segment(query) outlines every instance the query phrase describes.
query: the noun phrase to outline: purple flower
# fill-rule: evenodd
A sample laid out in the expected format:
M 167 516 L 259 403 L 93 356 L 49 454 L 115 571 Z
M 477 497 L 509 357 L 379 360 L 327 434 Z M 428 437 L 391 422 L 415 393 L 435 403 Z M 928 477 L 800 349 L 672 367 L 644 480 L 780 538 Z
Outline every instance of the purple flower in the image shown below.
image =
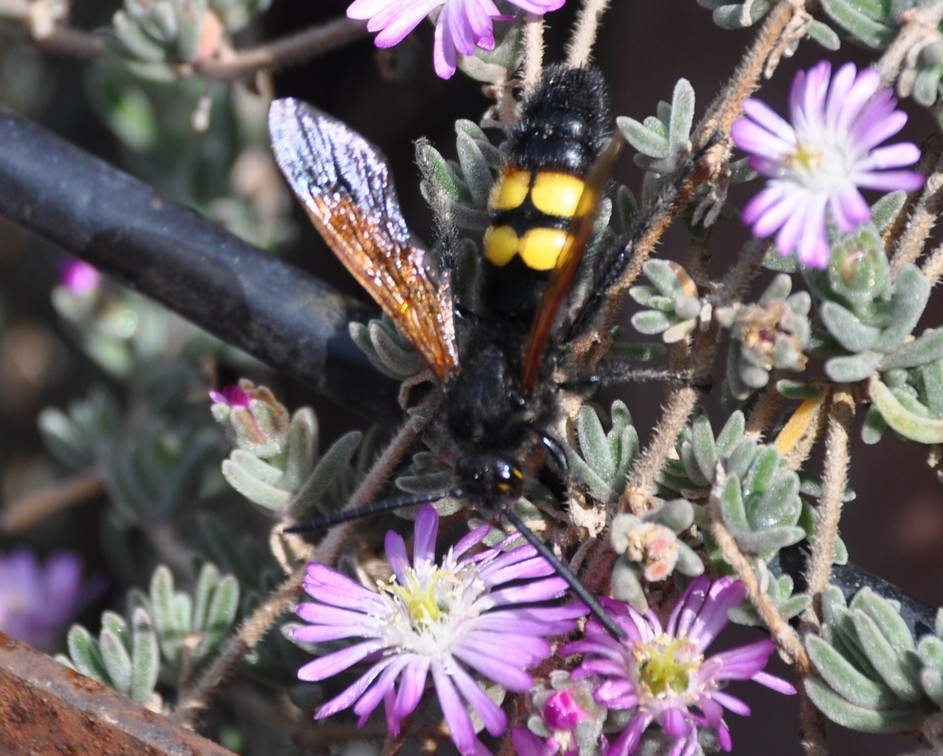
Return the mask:
M 228 426 L 234 437 L 235 446 L 263 459 L 270 459 L 284 452 L 289 440 L 291 418 L 288 411 L 266 386 L 255 386 L 250 380 L 242 379 L 239 384 L 223 387 L 221 391 L 210 390 L 209 395 L 213 402 L 211 411 L 215 420 Z
M 474 54 L 476 47 L 485 50 L 493 50 L 495 44 L 493 28 L 493 20 L 510 20 L 514 17 L 502 15 L 492 0 L 354 0 L 347 10 L 347 16 L 352 19 L 367 20 L 367 31 L 378 33 L 374 43 L 381 48 L 391 47 L 402 41 L 424 18 L 439 9 L 435 22 L 434 63 L 436 72 L 441 78 L 449 79 L 456 70 L 457 54 L 468 56 Z M 508 0 L 528 14 L 540 15 L 560 8 L 566 0 Z
M 59 631 L 98 590 L 83 583 L 81 561 L 76 555 L 65 552 L 52 555 L 43 566 L 32 552 L 22 549 L 7 556 L 0 556 L 0 631 L 20 640 L 45 650 L 51 649 Z
M 248 391 L 241 385 L 230 385 L 223 387 L 220 391 L 210 390 L 209 395 L 214 403 L 222 404 L 228 407 L 239 407 L 248 408 L 252 397 Z
M 322 718 L 352 706 L 361 726 L 382 701 L 385 705 L 388 727 L 393 735 L 398 734 L 402 720 L 417 708 L 430 675 L 452 738 L 462 755 L 476 753 L 482 748 L 467 708 L 473 710 L 491 735 L 500 736 L 507 728 L 507 715 L 478 685 L 477 674 L 517 694 L 530 690 L 534 682 L 526 670 L 549 657 L 553 649 L 546 638 L 574 630 L 575 618 L 586 614 L 583 605 L 532 606 L 561 596 L 568 590 L 565 581 L 553 575 L 553 568 L 528 545 L 502 551 L 512 538 L 497 547 L 468 554 L 492 530 L 487 524 L 466 535 L 437 563 L 433 560 L 439 515 L 428 504 L 420 509 L 415 524 L 412 566 L 402 536 L 388 531 L 385 546 L 394 576 L 377 590 L 368 589 L 322 564 L 310 563 L 303 588 L 317 602 L 301 604 L 296 613 L 312 625 L 294 629 L 292 637 L 302 642 L 318 643 L 356 637 L 363 640 L 304 665 L 299 671 L 300 680 L 323 681 L 362 661 L 370 666 L 355 683 L 320 708 L 315 717 Z
M 595 686 L 591 680 L 573 681 L 567 671 L 556 670 L 550 673 L 550 687 L 539 685 L 529 695 L 531 715 L 527 720 L 527 729 L 515 726 L 511 732 L 511 740 L 516 753 L 526 756 L 576 756 L 580 753 L 596 752 L 605 740 L 602 731 L 608 711 L 594 699 Z
M 742 603 L 746 594 L 742 583 L 726 576 L 711 584 L 707 575 L 694 580 L 677 603 L 665 627 L 651 611 L 643 615 L 618 601 L 602 599 L 607 609 L 628 636 L 624 642 L 613 638 L 595 618 L 588 621 L 584 639 L 563 645 L 559 654 L 583 654 L 583 660 L 571 676 L 575 680 L 596 676 L 599 681 L 594 698 L 612 710 L 635 710 L 626 728 L 604 752 L 608 755 L 627 756 L 637 751 L 643 732 L 655 721 L 674 742 L 671 756 L 695 753 L 698 727 L 715 729 L 720 746 L 728 752 L 733 745 L 723 716 L 725 708 L 744 716 L 751 712 L 746 704 L 720 689 L 730 680 L 752 680 L 784 694 L 795 694 L 795 688 L 785 681 L 762 671 L 775 647 L 771 640 L 763 640 L 740 648 L 727 650 L 706 658 L 704 653 L 728 622 L 728 611 Z
M 74 295 L 81 296 L 86 296 L 96 293 L 100 288 L 102 276 L 96 268 L 83 260 L 68 257 L 59 265 L 59 275 L 62 286 Z
M 880 76 L 873 68 L 857 72 L 854 64 L 844 64 L 832 79 L 830 63 L 823 61 L 808 71 L 796 73 L 790 95 L 791 125 L 758 100 L 750 99 L 744 103 L 744 116 L 733 124 L 731 134 L 734 144 L 750 154 L 750 167 L 769 179 L 765 188 L 746 205 L 742 217 L 757 237 L 764 238 L 778 231 L 775 244 L 781 256 L 796 254 L 803 265 L 823 269 L 829 264 L 828 218 L 843 232 L 849 232 L 870 220 L 870 209 L 858 188 L 886 191 L 919 189 L 925 181 L 920 173 L 908 170 L 892 170 L 913 164 L 921 157 L 918 147 L 911 143 L 877 146 L 900 131 L 908 117 L 897 109 L 891 88 L 880 88 Z

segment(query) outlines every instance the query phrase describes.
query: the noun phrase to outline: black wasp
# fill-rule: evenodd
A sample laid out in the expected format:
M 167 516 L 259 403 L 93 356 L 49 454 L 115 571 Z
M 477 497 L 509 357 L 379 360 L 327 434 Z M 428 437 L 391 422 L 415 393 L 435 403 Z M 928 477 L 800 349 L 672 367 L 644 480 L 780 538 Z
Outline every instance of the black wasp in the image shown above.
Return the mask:
M 448 270 L 439 270 L 412 237 L 403 219 L 386 163 L 375 148 L 341 122 L 290 97 L 273 102 L 268 120 L 276 160 L 313 222 L 340 260 L 403 332 L 444 387 L 444 425 L 458 449 L 454 488 L 442 495 L 468 497 L 484 510 L 501 513 L 545 556 L 612 632 L 623 635 L 582 584 L 508 506 L 523 494 L 525 460 L 548 455 L 560 464 L 565 457 L 550 431 L 560 415 L 560 390 L 553 376 L 558 366 L 567 364 L 567 346 L 554 328 L 562 305 L 567 300 L 592 233 L 603 192 L 621 145 L 611 134 L 607 91 L 597 69 L 553 66 L 524 101 L 520 120 L 509 136 L 508 152 L 489 199 L 490 226 L 484 236 L 478 311 L 457 317 Z M 350 518 L 351 512 L 319 520 L 322 527 Z

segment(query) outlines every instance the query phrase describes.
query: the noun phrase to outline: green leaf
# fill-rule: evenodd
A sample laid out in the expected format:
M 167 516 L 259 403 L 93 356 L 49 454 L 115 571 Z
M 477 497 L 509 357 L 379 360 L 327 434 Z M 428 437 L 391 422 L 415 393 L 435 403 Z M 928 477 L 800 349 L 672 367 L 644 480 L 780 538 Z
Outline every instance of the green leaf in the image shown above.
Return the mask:
M 927 331 L 914 340 L 904 344 L 892 354 L 886 357 L 882 365 L 882 370 L 917 367 L 925 365 L 943 358 L 943 328 L 935 328 Z
M 131 688 L 132 668 L 130 655 L 121 638 L 110 630 L 106 628 L 101 631 L 99 639 L 99 647 L 102 660 L 112 687 L 121 692 L 127 694 Z
M 840 38 L 838 34 L 825 24 L 817 20 L 813 20 L 809 26 L 808 33 L 809 37 L 815 41 L 823 48 L 830 51 L 837 51 L 840 47 Z
M 769 11 L 771 4 L 768 0 L 757 0 L 748 5 L 744 3 L 723 4 L 716 8 L 712 14 L 713 21 L 720 28 L 733 30 L 753 25 Z M 744 20 L 744 10 L 748 11 L 747 16 Z
M 460 132 L 457 137 L 457 154 L 462 171 L 471 195 L 471 201 L 475 206 L 486 207 L 493 180 L 491 170 L 476 140 Z
M 934 444 L 943 443 L 943 420 L 922 417 L 906 409 L 890 389 L 883 382 L 876 378 L 869 382 L 869 396 L 885 422 L 895 431 L 906 438 L 924 444 Z
M 798 400 L 802 401 L 821 398 L 822 394 L 822 389 L 814 384 L 806 383 L 789 379 L 782 379 L 776 383 L 776 389 L 779 394 L 788 399 Z
M 75 668 L 79 673 L 97 680 L 103 684 L 110 685 L 110 680 L 97 646 L 96 642 L 87 629 L 79 625 L 73 625 L 67 633 L 67 646 L 70 658 Z
M 646 335 L 655 335 L 668 329 L 674 323 L 674 319 L 657 310 L 644 310 L 634 314 L 631 319 L 632 326 L 640 333 Z
M 422 360 L 418 353 L 396 333 L 391 332 L 384 321 L 372 320 L 366 325 L 371 344 L 381 362 L 393 370 L 394 374 L 404 376 L 413 374 L 421 368 Z
M 937 100 L 939 96 L 941 76 L 943 76 L 943 67 L 938 64 L 929 66 L 918 73 L 914 82 L 912 93 L 913 98 L 920 104 L 926 107 L 931 107 Z
M 875 348 L 886 353 L 896 351 L 899 346 L 913 331 L 926 307 L 931 291 L 930 283 L 917 266 L 913 264 L 906 264 L 899 270 L 895 283 L 895 291 L 891 310 L 888 316 L 888 324 Z
M 298 491 L 309 474 L 317 456 L 319 437 L 319 429 L 317 417 L 311 407 L 303 407 L 294 413 L 291 419 L 282 479 L 282 487 L 293 492 Z
M 158 678 L 160 667 L 160 656 L 158 642 L 148 613 L 140 607 L 134 611 L 132 618 L 133 636 L 131 655 L 131 675 L 127 690 L 129 697 L 143 705 L 149 703 Z
M 885 637 L 896 655 L 915 650 L 915 642 L 910 630 L 900 613 L 900 605 L 884 598 L 870 588 L 864 588 L 855 595 L 850 608 L 863 612 L 879 626 L 881 634 Z
M 269 485 L 253 476 L 253 470 L 245 468 L 246 458 L 231 457 L 222 463 L 222 473 L 228 483 L 239 493 L 254 503 L 274 512 L 280 512 L 288 505 L 292 498 L 291 493 L 273 485 Z M 249 463 L 248 468 L 254 468 L 255 464 Z
M 887 25 L 874 20 L 873 16 L 866 15 L 862 10 L 864 4 L 859 0 L 821 0 L 821 6 L 824 12 L 839 26 L 845 30 L 860 43 L 875 50 L 885 50 L 894 38 L 894 29 Z
M 828 376 L 831 380 L 840 383 L 855 383 L 865 379 L 878 369 L 885 356 L 878 352 L 868 351 L 855 355 L 839 357 L 834 357 L 826 361 L 825 369 Z
M 653 259 L 646 262 L 643 267 L 643 272 L 647 279 L 653 283 L 661 294 L 670 300 L 682 292 L 675 264 L 667 260 Z
M 699 469 L 707 481 L 713 480 L 714 468 L 718 458 L 713 431 L 708 418 L 704 415 L 699 415 L 692 424 L 692 432 L 691 436 L 692 448 Z
M 420 141 L 417 145 L 416 155 L 419 166 L 424 178 L 430 181 L 449 198 L 458 203 L 467 204 L 472 201 L 471 193 L 459 174 L 439 152 L 427 141 Z
M 899 709 L 875 710 L 866 706 L 858 706 L 841 697 L 819 680 L 815 678 L 808 678 L 805 682 L 805 688 L 808 695 L 817 708 L 825 714 L 831 721 L 854 730 L 871 733 L 887 733 L 902 732 L 918 728 L 926 715 L 918 710 Z
M 300 517 L 323 502 L 325 490 L 329 488 L 339 476 L 352 468 L 352 461 L 362 439 L 362 433 L 358 431 L 350 431 L 334 442 L 321 458 L 308 479 L 297 493 L 290 506 L 290 516 Z
M 832 336 L 849 352 L 858 353 L 874 348 L 881 335 L 880 329 L 863 323 L 856 315 L 841 305 L 831 301 L 827 301 L 822 304 L 820 313 L 823 321 Z
M 907 192 L 900 190 L 885 195 L 878 199 L 871 207 L 872 222 L 879 231 L 885 230 L 897 217 L 903 209 L 907 199 Z
M 668 139 L 652 130 L 636 120 L 625 116 L 621 116 L 616 118 L 616 124 L 628 142 L 639 152 L 647 156 L 662 159 L 669 157 L 669 143 Z
M 907 702 L 916 702 L 922 698 L 921 692 L 908 676 L 906 666 L 885 637 L 873 619 L 860 611 L 855 611 L 852 615 L 859 641 L 869 660 L 885 685 L 890 688 L 897 697 Z
M 203 631 L 203 636 L 196 650 L 195 654 L 198 660 L 204 659 L 217 650 L 230 632 L 238 610 L 240 593 L 238 581 L 231 575 L 223 578 L 214 594 L 205 622 L 197 627 Z
M 152 621 L 158 636 L 164 656 L 175 663 L 178 659 L 179 646 L 190 630 L 190 621 L 182 621 L 174 592 L 173 576 L 168 568 L 161 564 L 153 572 L 149 589 L 149 597 Z
M 669 155 L 676 156 L 690 148 L 690 134 L 694 118 L 695 104 L 695 92 L 690 82 L 683 78 L 678 80 L 673 91 L 668 140 L 669 144 Z
M 274 486 L 280 482 L 283 476 L 283 471 L 274 465 L 260 458 L 252 452 L 242 449 L 234 449 L 230 454 L 229 460 L 235 465 L 246 475 L 262 483 Z
M 745 487 L 747 491 L 765 491 L 772 483 L 780 468 L 781 456 L 774 446 L 765 446 L 758 449 L 750 470 L 750 474 L 745 480 Z
M 692 484 L 699 487 L 704 487 L 710 484 L 711 478 L 706 477 L 700 468 L 696 459 L 692 443 L 688 441 L 684 441 L 681 445 L 679 452 L 680 460 L 684 469 L 684 473 Z
M 750 525 L 746 514 L 739 477 L 728 473 L 721 495 L 721 513 L 724 523 L 733 531 L 750 532 Z
M 623 185 L 619 185 L 616 194 L 616 207 L 619 219 L 623 229 L 627 232 L 634 230 L 638 215 L 638 203 L 635 197 L 631 191 Z
M 896 699 L 892 692 L 885 686 L 874 681 L 863 674 L 831 645 L 822 638 L 810 635 L 805 642 L 811 660 L 822 679 L 823 684 L 827 683 L 831 690 L 845 702 L 866 709 L 872 710 L 885 708 L 895 703 Z
M 806 538 L 806 532 L 800 527 L 771 527 L 762 530 L 742 531 L 731 530 L 740 548 L 746 553 L 762 555 L 769 555 L 781 549 L 801 541 Z
M 793 525 L 797 523 L 801 512 L 801 501 L 799 497 L 800 482 L 797 474 L 784 470 L 765 490 L 751 520 L 755 529 L 770 527 L 774 525 Z
M 193 628 L 205 627 L 207 622 L 207 616 L 211 599 L 215 592 L 219 583 L 219 572 L 214 564 L 207 562 L 202 567 L 200 571 L 193 600 Z

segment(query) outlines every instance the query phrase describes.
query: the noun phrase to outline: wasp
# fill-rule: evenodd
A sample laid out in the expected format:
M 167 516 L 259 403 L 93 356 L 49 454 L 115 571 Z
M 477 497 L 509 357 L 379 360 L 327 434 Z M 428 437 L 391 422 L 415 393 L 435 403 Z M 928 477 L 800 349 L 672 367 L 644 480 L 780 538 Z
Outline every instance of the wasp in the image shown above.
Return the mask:
M 536 452 L 563 468 L 566 458 L 551 431 L 561 416 L 560 385 L 554 377 L 558 367 L 569 363 L 568 341 L 560 336 L 559 321 L 590 242 L 604 192 L 622 142 L 611 133 L 607 91 L 599 70 L 552 66 L 523 102 L 520 119 L 509 135 L 507 158 L 496 179 L 488 203 L 490 225 L 483 238 L 477 311 L 458 316 L 451 285 L 451 271 L 437 265 L 412 236 L 403 218 L 386 161 L 374 146 L 343 123 L 305 103 L 290 98 L 277 100 L 270 106 L 269 125 L 277 163 L 314 224 L 336 255 L 414 346 L 444 390 L 444 428 L 458 449 L 454 487 L 441 495 L 468 498 L 484 511 L 503 515 L 557 569 L 571 587 L 615 635 L 623 634 L 576 576 L 550 550 L 509 507 L 523 494 L 527 476 L 526 463 Z M 320 519 L 321 528 L 358 514 L 342 513 Z

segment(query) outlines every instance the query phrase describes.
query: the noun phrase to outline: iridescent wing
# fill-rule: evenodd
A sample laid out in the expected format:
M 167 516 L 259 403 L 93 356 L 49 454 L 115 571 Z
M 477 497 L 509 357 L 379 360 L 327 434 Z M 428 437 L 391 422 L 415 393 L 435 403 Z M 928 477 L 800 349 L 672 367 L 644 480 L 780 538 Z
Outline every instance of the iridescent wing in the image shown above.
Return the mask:
M 377 149 L 343 123 L 305 103 L 289 98 L 273 101 L 269 113 L 269 128 L 276 161 L 319 232 L 340 260 L 406 336 L 441 382 L 456 374 L 458 366 L 451 297 L 447 283 L 441 284 L 426 263 L 426 252 L 414 242 L 402 215 L 386 162 Z
M 525 391 L 529 391 L 536 383 L 541 362 L 555 324 L 557 314 L 570 291 L 591 236 L 605 189 L 621 151 L 623 142 L 617 131 L 592 166 L 585 180 L 585 185 L 568 231 L 568 239 L 541 297 L 525 351 L 522 373 L 522 383 Z

